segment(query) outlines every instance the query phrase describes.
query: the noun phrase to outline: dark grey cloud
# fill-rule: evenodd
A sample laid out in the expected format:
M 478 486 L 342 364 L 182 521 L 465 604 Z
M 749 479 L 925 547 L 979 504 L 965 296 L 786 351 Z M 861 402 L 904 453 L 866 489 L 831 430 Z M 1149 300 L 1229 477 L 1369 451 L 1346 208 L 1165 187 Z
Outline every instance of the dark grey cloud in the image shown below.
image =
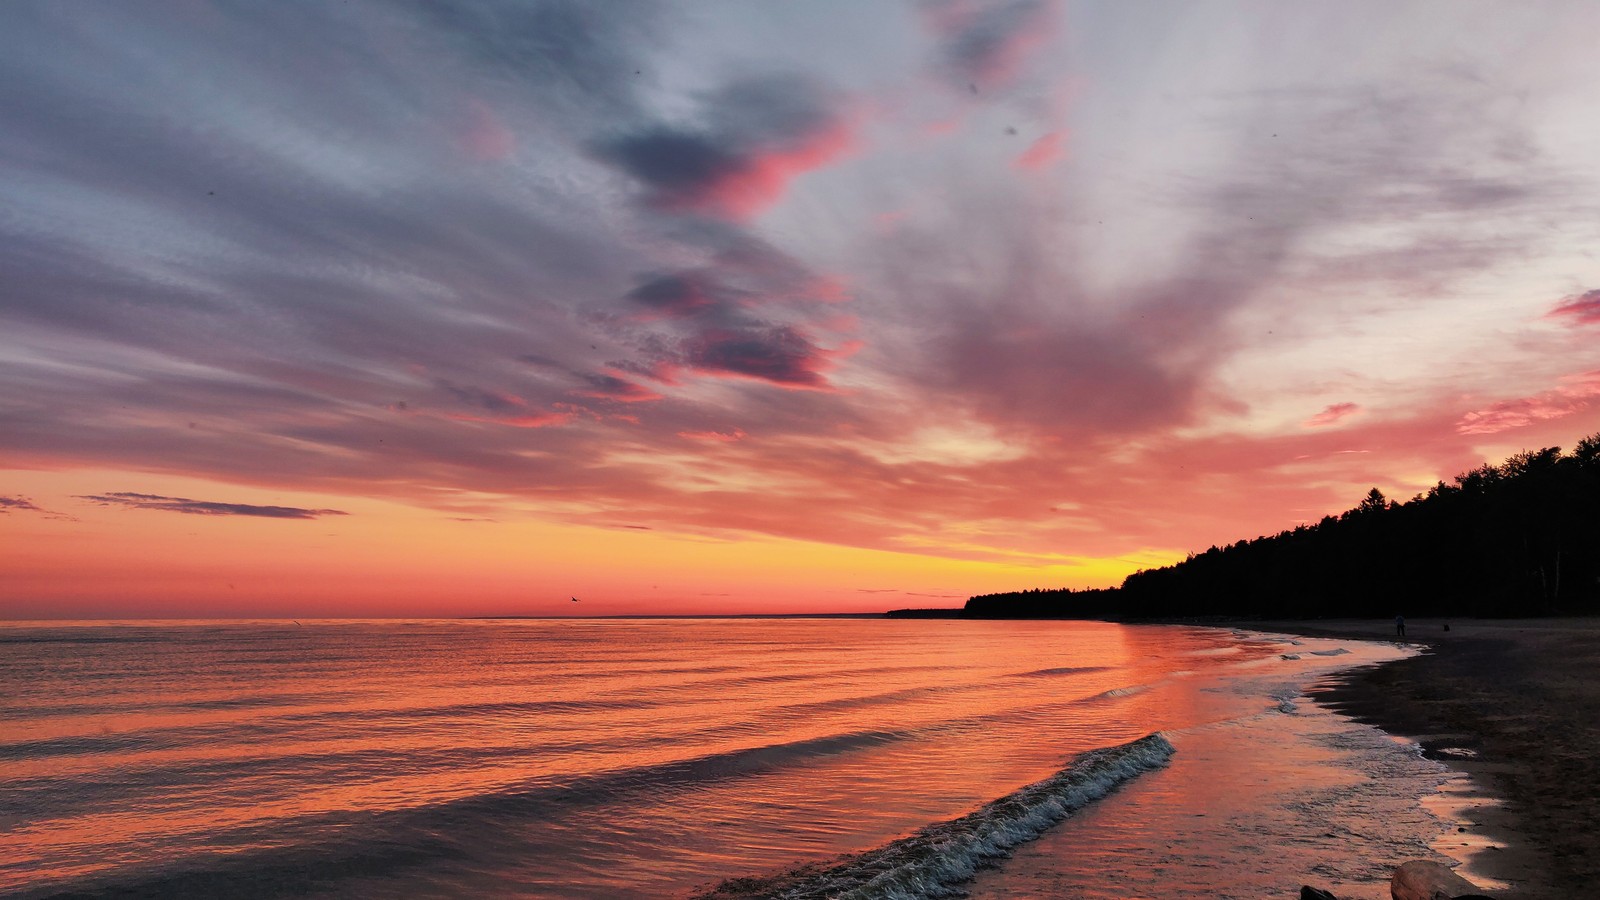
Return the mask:
M 692 133 L 657 125 L 603 143 L 596 149 L 599 157 L 619 167 L 655 191 L 658 203 L 691 205 L 702 194 L 711 190 L 730 177 L 747 169 L 749 162 L 740 152 L 711 135 Z
M 1031 46 L 1040 43 L 1050 27 L 1056 4 L 1053 0 L 933 0 L 923 5 L 940 39 L 940 63 L 948 78 L 960 89 L 983 90 L 1008 84 L 1015 77 Z
M 26 498 L 18 496 L 8 496 L 0 495 L 0 513 L 7 513 L 14 510 L 25 511 L 44 512 L 42 509 Z
M 283 506 L 212 502 L 131 492 L 113 492 L 105 494 L 80 496 L 79 498 L 103 505 L 211 516 L 237 516 L 288 519 L 314 519 L 324 516 L 344 516 L 347 512 L 330 509 L 309 509 Z
M 703 372 L 737 375 L 789 386 L 820 387 L 825 383 L 821 373 L 828 365 L 828 355 L 796 328 L 786 326 L 767 328 L 747 328 L 735 330 L 714 329 L 706 331 L 687 342 L 684 347 L 684 361 L 688 366 Z
M 613 375 L 605 374 L 589 374 L 581 377 L 585 385 L 576 392 L 579 396 L 593 399 L 617 401 L 627 403 L 650 401 L 660 399 L 660 395 L 636 382 Z
M 628 175 L 646 189 L 645 200 L 653 206 L 670 211 L 689 211 L 738 218 L 746 217 L 776 199 L 791 176 L 840 149 L 844 139 L 840 100 L 810 77 L 770 75 L 733 81 L 703 98 L 699 121 L 687 123 L 648 121 L 595 142 L 594 157 Z
M 628 292 L 625 298 L 651 312 L 674 317 L 685 317 L 701 315 L 726 307 L 730 301 L 725 291 L 704 273 L 688 271 L 680 273 L 650 277 Z

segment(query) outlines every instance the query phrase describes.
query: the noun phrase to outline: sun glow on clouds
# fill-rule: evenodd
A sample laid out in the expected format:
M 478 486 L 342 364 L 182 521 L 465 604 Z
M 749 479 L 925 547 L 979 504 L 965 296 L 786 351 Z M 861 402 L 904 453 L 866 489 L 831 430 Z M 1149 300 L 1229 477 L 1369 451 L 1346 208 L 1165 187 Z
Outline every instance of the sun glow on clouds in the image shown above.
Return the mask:
M 1307 428 L 1319 428 L 1331 426 L 1360 413 L 1362 408 L 1357 404 L 1349 402 L 1343 402 L 1330 405 L 1321 412 L 1307 420 L 1303 426 Z
M 1464 434 L 1492 434 L 1525 426 L 1536 421 L 1564 418 L 1590 409 L 1600 398 L 1600 369 L 1564 377 L 1557 387 L 1533 396 L 1497 402 L 1487 407 L 1466 413 L 1456 427 Z
M 336 7 L 219 10 L 208 26 L 148 4 L 0 6 L 0 54 L 11 77 L 0 155 L 0 398 L 0 522 L 7 550 L 0 600 L 59 598 L 59 610 L 186 611 L 290 611 L 299 597 L 328 612 L 574 612 L 537 598 L 594 597 L 582 611 L 707 611 L 706 590 L 739 598 L 714 611 L 883 608 L 886 591 L 948 595 L 1037 586 L 1112 584 L 1129 570 L 1350 507 L 1374 484 L 1397 496 L 1520 447 L 1563 444 L 1600 429 L 1593 155 L 1600 7 L 1560 1 L 1495 28 L 1411 6 L 1295 7 L 1270 23 L 1230 0 L 1202 12 L 1026 0 L 681 9 L 644 0 L 396 4 L 354 0 Z
M 963 467 L 1018 460 L 1029 454 L 1027 448 L 1004 441 L 990 429 L 980 423 L 967 425 L 935 426 L 924 428 L 900 440 L 886 444 L 860 444 L 861 451 L 886 464 L 930 463 L 949 466 Z
M 1579 295 L 1567 298 L 1560 304 L 1550 311 L 1549 317 L 1568 320 L 1578 325 L 1600 325 L 1600 290 L 1591 290 Z

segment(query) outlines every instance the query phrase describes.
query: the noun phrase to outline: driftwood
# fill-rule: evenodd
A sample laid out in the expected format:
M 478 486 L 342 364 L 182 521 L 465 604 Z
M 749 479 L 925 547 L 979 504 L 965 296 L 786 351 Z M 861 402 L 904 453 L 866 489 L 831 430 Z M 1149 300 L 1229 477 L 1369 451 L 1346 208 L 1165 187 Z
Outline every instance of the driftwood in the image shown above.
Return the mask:
M 1429 861 L 1418 860 L 1405 863 L 1395 870 L 1391 882 L 1391 897 L 1395 900 L 1467 900 L 1471 898 L 1484 898 L 1477 887 L 1445 866 Z

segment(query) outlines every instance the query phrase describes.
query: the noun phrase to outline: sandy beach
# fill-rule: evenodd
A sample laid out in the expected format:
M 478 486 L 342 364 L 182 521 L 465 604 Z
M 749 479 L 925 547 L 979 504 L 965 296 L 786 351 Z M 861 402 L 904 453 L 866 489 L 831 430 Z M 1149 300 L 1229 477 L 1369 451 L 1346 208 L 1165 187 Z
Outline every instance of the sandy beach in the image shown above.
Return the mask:
M 1545 620 L 1449 620 L 1410 620 L 1407 640 L 1427 649 L 1419 656 L 1334 677 L 1316 696 L 1319 701 L 1392 734 L 1416 740 L 1429 756 L 1467 774 L 1484 792 L 1505 802 L 1487 805 L 1468 789 L 1440 800 L 1459 821 L 1458 840 L 1441 842 L 1440 849 L 1467 860 L 1464 873 L 1485 875 L 1509 886 L 1492 892 L 1498 897 L 1538 900 L 1587 896 L 1600 878 L 1600 840 L 1595 836 L 1594 815 L 1600 800 L 1600 770 L 1593 757 L 1600 740 L 1600 619 L 1549 619 Z M 1393 640 L 1395 627 L 1388 621 L 1320 621 L 1306 622 L 1252 622 L 1248 627 L 1310 635 Z

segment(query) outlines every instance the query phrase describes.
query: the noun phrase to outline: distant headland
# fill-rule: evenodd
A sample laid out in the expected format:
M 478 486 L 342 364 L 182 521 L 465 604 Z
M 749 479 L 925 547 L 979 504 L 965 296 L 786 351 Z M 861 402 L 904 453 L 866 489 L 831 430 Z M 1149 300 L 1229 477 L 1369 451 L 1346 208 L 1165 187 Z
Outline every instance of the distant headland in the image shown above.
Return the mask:
M 1205 617 L 1302 619 L 1333 617 L 1443 616 L 1514 617 L 1600 614 L 1600 433 L 1581 439 L 1569 455 L 1554 447 L 1517 453 L 1499 465 L 1486 464 L 1403 502 L 1392 502 L 1374 487 L 1354 509 L 1288 530 L 1203 551 L 1173 565 L 1133 573 L 1117 589 L 1045 589 L 974 596 L 961 609 L 899 609 L 887 614 L 897 618 L 1044 618 L 1163 619 Z

